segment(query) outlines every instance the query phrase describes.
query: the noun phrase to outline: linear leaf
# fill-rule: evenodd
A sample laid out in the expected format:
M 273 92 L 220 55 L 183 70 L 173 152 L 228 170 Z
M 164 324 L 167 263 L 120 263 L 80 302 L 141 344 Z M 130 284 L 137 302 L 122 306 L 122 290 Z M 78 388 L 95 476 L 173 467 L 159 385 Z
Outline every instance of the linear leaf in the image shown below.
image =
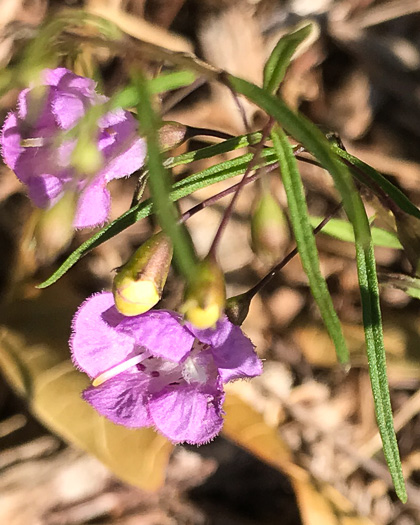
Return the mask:
M 161 155 L 158 131 L 161 125 L 160 120 L 152 109 L 150 92 L 147 81 L 142 75 L 138 74 L 137 79 L 137 84 L 140 100 L 138 107 L 138 118 L 141 125 L 142 133 L 147 141 L 147 165 L 149 173 L 149 185 L 154 208 L 162 228 L 170 238 L 173 244 L 174 252 L 174 258 L 180 271 L 187 279 L 190 274 L 195 263 L 195 255 L 185 227 L 178 222 L 178 213 L 170 197 L 171 189 L 170 175 L 163 165 L 163 160 Z
M 379 172 L 369 165 L 354 156 L 343 150 L 336 144 L 332 144 L 332 149 L 342 158 L 350 163 L 355 169 L 350 168 L 352 172 L 357 179 L 362 183 L 369 186 L 369 178 L 383 190 L 403 211 L 420 219 L 420 210 L 408 199 L 404 193 Z M 361 176 L 360 171 L 368 177 L 368 178 Z M 375 192 L 375 188 L 374 185 L 370 188 Z
M 343 200 L 343 206 L 354 228 L 359 284 L 361 294 L 366 345 L 377 421 L 383 445 L 384 452 L 398 497 L 405 503 L 407 497 L 393 421 L 386 370 L 386 366 L 375 259 L 368 221 L 362 201 L 354 186 L 349 170 L 339 159 L 326 139 L 316 126 L 304 117 L 294 112 L 280 99 L 276 98 L 257 86 L 229 74 L 226 79 L 234 89 L 261 107 L 277 120 L 287 131 L 318 159 L 322 166 L 330 173 Z
M 313 23 L 305 23 L 303 27 L 298 28 L 292 32 L 285 35 L 279 40 L 267 61 L 264 68 L 264 78 L 263 83 L 264 87 L 268 92 L 273 93 L 275 92 L 282 81 L 292 58 L 299 45 L 312 33 L 314 25 Z
M 342 363 L 347 363 L 349 359 L 349 354 L 338 317 L 335 311 L 326 282 L 321 273 L 318 253 L 305 199 L 303 185 L 292 148 L 286 135 L 281 129 L 277 128 L 272 133 L 273 144 L 277 155 L 284 187 L 286 192 L 291 222 L 297 246 L 304 270 L 307 275 L 312 293 L 320 311 L 326 327 L 331 338 L 334 343 L 338 359 Z

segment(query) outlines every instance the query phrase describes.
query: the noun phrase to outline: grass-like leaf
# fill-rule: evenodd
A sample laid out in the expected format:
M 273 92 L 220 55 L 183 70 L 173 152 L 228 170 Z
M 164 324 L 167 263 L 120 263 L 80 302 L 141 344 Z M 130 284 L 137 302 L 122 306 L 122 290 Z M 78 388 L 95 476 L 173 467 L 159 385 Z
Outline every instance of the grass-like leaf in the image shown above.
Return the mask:
M 163 165 L 163 159 L 161 155 L 158 131 L 161 125 L 160 120 L 152 109 L 151 96 L 147 80 L 139 73 L 136 80 L 140 99 L 138 106 L 138 118 L 141 125 L 142 132 L 147 142 L 147 165 L 149 173 L 149 186 L 154 208 L 162 228 L 172 241 L 174 250 L 174 258 L 181 273 L 187 278 L 191 275 L 196 259 L 191 242 L 184 225 L 179 224 L 177 211 L 170 196 L 171 188 L 170 175 Z
M 273 93 L 277 90 L 284 77 L 293 55 L 301 43 L 309 37 L 313 30 L 313 23 L 305 23 L 303 27 L 298 28 L 292 32 L 283 36 L 276 45 L 266 63 L 264 68 L 263 83 L 264 87 L 268 92 Z
M 383 445 L 384 452 L 398 497 L 405 503 L 407 497 L 397 442 L 394 429 L 387 376 L 379 298 L 377 275 L 372 241 L 367 217 L 362 201 L 354 186 L 349 170 L 339 159 L 326 139 L 314 124 L 301 115 L 295 113 L 281 100 L 271 95 L 262 89 L 242 79 L 228 75 L 227 80 L 235 90 L 261 107 L 277 120 L 288 132 L 316 157 L 326 170 L 330 173 L 343 200 L 343 206 L 354 228 L 356 246 L 358 274 L 362 303 L 366 345 L 377 421 Z
M 340 157 L 348 162 L 354 168 L 351 168 L 352 174 L 362 183 L 370 187 L 375 194 L 375 184 L 381 188 L 403 211 L 420 219 L 420 210 L 407 198 L 405 194 L 380 173 L 372 167 L 354 156 L 343 150 L 336 144 L 332 144 L 332 148 Z M 373 185 L 369 185 L 369 179 L 373 181 Z
M 326 282 L 321 273 L 318 252 L 312 227 L 310 221 L 303 186 L 291 145 L 286 135 L 281 129 L 273 129 L 272 138 L 274 147 L 279 163 L 282 178 L 287 197 L 290 218 L 297 246 L 304 270 L 308 277 L 310 289 L 319 308 L 326 327 L 331 338 L 334 343 L 338 359 L 342 363 L 347 363 L 349 359 L 349 354 L 340 323 L 333 305 Z

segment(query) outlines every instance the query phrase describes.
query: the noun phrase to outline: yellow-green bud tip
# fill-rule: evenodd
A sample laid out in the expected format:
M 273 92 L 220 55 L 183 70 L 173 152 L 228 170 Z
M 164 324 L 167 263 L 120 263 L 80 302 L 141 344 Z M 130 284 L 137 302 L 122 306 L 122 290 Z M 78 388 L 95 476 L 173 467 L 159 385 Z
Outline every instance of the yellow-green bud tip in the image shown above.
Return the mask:
M 127 263 L 118 270 L 113 283 L 113 292 L 116 307 L 121 314 L 128 316 L 135 316 L 146 312 L 154 306 L 160 300 L 167 277 L 172 257 L 172 246 L 170 240 L 161 232 L 154 235 L 135 251 Z
M 215 326 L 222 313 L 219 305 L 214 303 L 206 307 L 201 307 L 197 304 L 191 304 L 185 303 L 185 319 L 195 326 L 200 329 L 205 329 L 210 328 Z M 195 303 L 192 300 L 191 303 Z
M 224 277 L 222 271 L 216 262 L 211 258 L 206 258 L 198 264 L 193 275 L 187 285 L 185 293 L 184 302 L 181 310 L 184 315 L 186 320 L 190 322 L 198 328 L 203 329 L 214 327 L 221 316 L 223 312 L 226 298 Z
M 127 277 L 120 281 L 118 288 L 115 289 L 114 296 L 115 304 L 119 312 L 126 316 L 135 316 L 146 312 L 154 306 L 155 306 L 160 299 L 160 295 L 154 283 L 150 281 L 134 281 L 129 277 Z

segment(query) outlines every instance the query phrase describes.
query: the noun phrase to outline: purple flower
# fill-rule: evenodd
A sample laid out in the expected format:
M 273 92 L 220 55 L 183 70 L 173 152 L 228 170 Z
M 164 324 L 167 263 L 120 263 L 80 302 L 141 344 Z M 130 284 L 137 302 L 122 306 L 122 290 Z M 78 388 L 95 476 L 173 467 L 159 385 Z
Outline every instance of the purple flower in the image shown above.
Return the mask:
M 174 443 L 186 442 L 199 445 L 210 440 L 218 434 L 223 424 L 222 404 L 224 399 L 223 383 L 240 378 L 258 376 L 262 371 L 262 364 L 255 352 L 252 343 L 242 332 L 240 328 L 230 323 L 226 317 L 222 318 L 214 329 L 200 330 L 188 324 L 181 324 L 181 316 L 171 311 L 155 310 L 133 317 L 126 317 L 119 313 L 115 307 L 112 293 L 104 292 L 90 297 L 80 307 L 73 319 L 73 333 L 70 342 L 74 364 L 93 379 L 93 386 L 84 391 L 83 396 L 97 411 L 114 422 L 132 428 L 153 426 Z
M 145 158 L 146 148 L 144 140 L 138 137 L 136 120 L 129 112 L 119 109 L 106 113 L 99 119 L 96 145 L 102 156 L 103 164 L 98 173 L 87 175 L 77 173 L 71 165 L 71 156 L 76 144 L 76 138 L 60 140 L 62 133 L 74 127 L 91 106 L 105 103 L 108 98 L 95 92 L 95 81 L 77 75 L 64 68 L 43 70 L 40 86 L 25 89 L 19 94 L 17 111 L 9 113 L 5 121 L 0 138 L 3 159 L 23 183 L 27 185 L 30 198 L 37 207 L 46 208 L 53 206 L 63 195 L 65 191 L 75 191 L 78 196 L 73 226 L 77 228 L 92 227 L 102 224 L 108 219 L 110 207 L 110 194 L 105 185 L 111 180 L 129 175 L 142 166 Z

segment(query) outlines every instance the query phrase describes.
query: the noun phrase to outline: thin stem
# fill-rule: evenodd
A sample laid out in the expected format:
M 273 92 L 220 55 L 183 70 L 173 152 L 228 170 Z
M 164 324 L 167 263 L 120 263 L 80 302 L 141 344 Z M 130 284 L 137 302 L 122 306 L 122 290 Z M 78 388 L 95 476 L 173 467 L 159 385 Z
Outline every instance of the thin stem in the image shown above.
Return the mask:
M 230 134 L 222 131 L 206 128 L 202 128 L 190 126 L 187 126 L 187 131 L 185 136 L 185 140 L 191 139 L 200 136 L 207 136 L 212 137 L 219 138 L 223 140 L 227 140 L 235 137 Z
M 214 204 L 226 196 L 235 192 L 241 183 L 239 182 L 214 195 L 199 203 L 182 214 L 179 220 L 180 223 L 183 223 L 191 217 L 203 209 L 208 207 Z M 244 183 L 246 185 L 257 180 L 263 175 L 272 171 L 273 171 L 279 167 L 278 163 L 273 163 L 272 165 L 261 168 L 257 170 L 254 174 L 247 177 Z
M 273 118 L 270 118 L 262 131 L 262 136 L 260 142 L 255 147 L 255 151 L 253 157 L 249 163 L 241 180 L 237 186 L 234 194 L 229 205 L 226 209 L 218 228 L 209 251 L 209 257 L 215 257 L 216 250 L 221 237 L 227 225 L 241 190 L 245 186 L 248 176 L 260 159 L 261 152 L 275 122 Z
M 256 285 L 245 293 L 250 301 L 263 287 L 267 285 L 276 274 L 294 257 L 298 254 L 298 250 L 296 246 L 292 251 L 287 254 L 278 264 L 271 269 L 269 273 L 260 280 Z M 313 233 L 315 234 L 319 233 L 322 229 L 334 216 L 342 207 L 342 202 L 340 202 L 327 217 L 324 218 L 318 226 L 314 228 Z

